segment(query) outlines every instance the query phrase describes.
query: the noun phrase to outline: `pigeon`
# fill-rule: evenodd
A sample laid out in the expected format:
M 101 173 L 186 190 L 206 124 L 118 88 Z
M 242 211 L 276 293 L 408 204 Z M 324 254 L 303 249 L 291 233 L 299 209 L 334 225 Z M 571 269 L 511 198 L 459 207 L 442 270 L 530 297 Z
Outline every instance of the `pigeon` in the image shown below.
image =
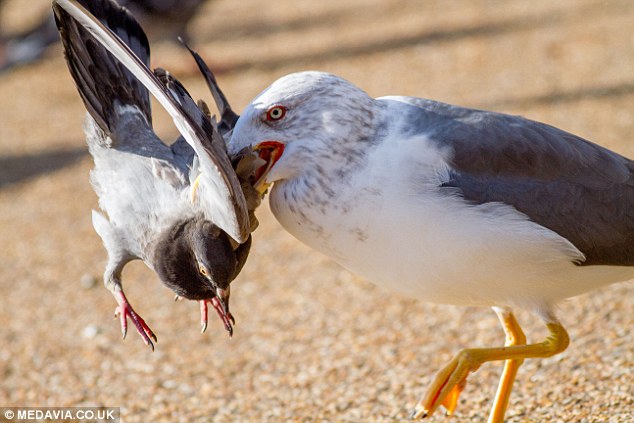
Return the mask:
M 326 255 L 353 272 L 381 286 L 424 301 L 453 305 L 494 307 L 508 339 L 504 348 L 463 349 L 438 373 L 426 395 L 418 403 L 411 418 L 431 416 L 441 405 L 452 414 L 469 375 L 487 361 L 502 360 L 506 364 L 488 421 L 502 423 L 517 370 L 525 358 L 549 357 L 564 351 L 570 338 L 553 310 L 561 300 L 634 277 L 634 161 L 555 127 L 517 116 L 466 108 L 421 98 L 398 96 L 373 98 L 347 80 L 328 73 L 309 71 L 285 75 L 252 100 L 238 120 L 229 142 L 229 153 L 249 148 L 267 162 L 254 173 L 255 187 L 264 194 L 270 186 L 269 201 L 271 210 L 282 226 L 299 240 Z M 527 309 L 543 319 L 550 333 L 545 341 L 529 345 L 512 312 L 513 308 Z
M 68 67 L 88 112 L 84 125 L 88 147 L 94 161 L 91 182 L 98 196 L 101 212 L 92 211 L 93 225 L 109 254 L 103 281 L 118 303 L 115 314 L 119 316 L 123 337 L 127 332 L 127 319 L 131 318 L 145 343 L 154 349 L 155 334 L 133 308 L 124 293 L 121 278 L 122 269 L 130 260 L 141 259 L 179 297 L 199 301 L 203 333 L 207 327 L 207 312 L 209 303 L 215 308 L 230 336 L 235 322 L 229 310 L 230 285 L 245 264 L 251 245 L 251 234 L 258 222 L 249 216 L 259 203 L 259 197 L 246 180 L 240 181 L 227 154 L 225 143 L 204 103 L 196 104 L 181 84 L 165 70 L 159 69 L 154 73 L 148 69 L 150 52 L 146 35 L 128 10 L 109 0 L 55 0 L 53 9 L 64 47 Z M 149 95 L 150 91 L 169 112 L 182 136 L 171 145 L 164 144 L 153 131 Z M 95 39 L 95 34 L 123 54 L 126 60 L 134 62 L 149 82 L 149 89 Z M 241 160 L 253 162 L 253 154 L 234 157 L 234 165 L 248 173 L 253 170 Z M 233 111 L 216 85 L 216 98 L 226 102 L 221 105 L 228 119 Z M 225 128 L 233 124 L 225 120 L 220 122 Z M 243 189 L 250 199 L 248 205 Z

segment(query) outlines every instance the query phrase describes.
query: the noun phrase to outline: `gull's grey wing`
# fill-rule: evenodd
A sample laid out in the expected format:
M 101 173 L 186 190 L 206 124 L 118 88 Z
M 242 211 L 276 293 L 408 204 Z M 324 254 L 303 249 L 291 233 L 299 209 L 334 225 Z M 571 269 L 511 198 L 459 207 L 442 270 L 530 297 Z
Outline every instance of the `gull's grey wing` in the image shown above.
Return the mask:
M 239 117 L 232 109 L 228 101 L 218 85 L 215 77 L 211 70 L 209 69 L 204 60 L 181 39 L 182 44 L 186 47 L 195 60 L 208 85 L 213 97 L 221 117 L 218 128 L 222 136 L 225 137 L 235 126 Z
M 237 178 L 227 155 L 217 151 L 214 145 L 221 143 L 224 147 L 224 142 L 209 120 L 201 112 L 199 116 L 191 116 L 166 88 L 161 82 L 118 36 L 113 36 L 111 31 L 95 18 L 76 0 L 54 0 L 58 5 L 63 8 L 88 31 L 153 94 L 170 115 L 178 129 L 197 154 L 204 177 L 200 181 L 199 193 L 196 197 L 205 216 L 216 224 L 239 243 L 243 242 L 249 237 L 249 219 L 246 203 Z M 202 142 L 203 138 L 209 142 Z M 203 116 L 202 122 L 199 117 Z
M 409 132 L 424 133 L 442 148 L 450 150 L 450 178 L 442 187 L 458 189 L 466 199 L 475 203 L 500 202 L 511 205 L 535 222 L 556 232 L 574 244 L 587 258 L 581 265 L 634 265 L 634 162 L 609 150 L 554 127 L 520 117 L 456 107 L 426 100 L 410 100 L 410 107 L 406 107 L 407 122 L 412 122 Z

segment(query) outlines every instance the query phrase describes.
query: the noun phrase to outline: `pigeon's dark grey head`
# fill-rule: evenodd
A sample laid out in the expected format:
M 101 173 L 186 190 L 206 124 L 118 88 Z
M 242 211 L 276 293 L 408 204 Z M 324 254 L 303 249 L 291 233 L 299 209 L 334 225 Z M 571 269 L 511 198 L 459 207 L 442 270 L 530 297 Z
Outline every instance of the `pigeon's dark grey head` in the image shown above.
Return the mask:
M 194 218 L 178 222 L 163 233 L 155 249 L 153 263 L 155 269 L 163 283 L 171 289 L 180 297 L 199 301 L 203 304 L 210 300 L 228 331 L 232 334 L 233 317 L 229 311 L 230 283 L 239 273 L 246 261 L 251 246 L 251 236 L 245 243 L 238 245 L 232 244 L 228 235 L 214 224 L 201 218 Z
M 174 225 L 164 233 L 157 245 L 154 256 L 154 266 L 163 283 L 180 296 L 192 300 L 210 299 L 217 296 L 224 300 L 228 300 L 228 290 L 230 282 L 234 279 L 241 267 L 239 252 L 246 243 L 234 250 L 227 234 L 212 223 L 203 219 L 194 218 L 179 222 Z
M 237 264 L 236 257 L 231 243 L 228 236 L 219 228 L 212 223 L 203 219 L 195 220 L 192 226 L 188 241 L 193 253 L 199 273 L 213 290 L 222 289 L 227 289 L 234 276 Z

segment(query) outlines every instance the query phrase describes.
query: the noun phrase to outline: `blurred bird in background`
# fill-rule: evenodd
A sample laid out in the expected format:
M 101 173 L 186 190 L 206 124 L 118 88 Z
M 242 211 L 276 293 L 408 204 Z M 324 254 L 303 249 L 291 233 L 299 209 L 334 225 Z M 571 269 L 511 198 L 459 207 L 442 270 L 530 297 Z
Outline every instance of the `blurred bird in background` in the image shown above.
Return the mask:
M 149 33 L 149 38 L 153 40 L 162 39 L 168 39 L 175 40 L 178 36 L 188 41 L 187 25 L 206 0 L 118 0 L 119 5 L 126 7 Z M 14 67 L 31 63 L 36 61 L 43 57 L 48 47 L 60 40 L 54 18 L 51 13 L 47 13 L 36 25 L 23 32 L 13 35 L 3 34 L 0 30 L 0 72 L 7 71 Z M 0 0 L 0 10 L 4 1 Z
M 227 154 L 225 143 L 203 102 L 195 103 L 181 84 L 166 71 L 160 69 L 153 73 L 148 69 L 150 52 L 146 34 L 128 10 L 109 0 L 60 1 L 55 2 L 53 6 L 69 69 L 88 112 L 85 124 L 86 140 L 95 165 L 91 173 L 91 181 L 104 214 L 93 211 L 93 224 L 109 254 L 104 278 L 105 285 L 114 294 L 124 338 L 127 330 L 127 317 L 131 318 L 142 338 L 152 349 L 156 336 L 127 300 L 122 287 L 121 274 L 125 263 L 139 258 L 160 277 L 161 281 L 180 297 L 200 301 L 202 330 L 207 328 L 207 307 L 211 302 L 231 335 L 234 321 L 229 309 L 230 282 L 237 276 L 245 262 L 251 245 L 251 232 L 258 225 L 252 213 L 259 203 L 259 197 L 248 182 L 239 180 Z M 169 147 L 153 133 L 149 93 L 146 84 L 172 117 L 182 136 Z M 215 84 L 215 79 L 200 57 L 192 52 L 208 81 L 222 115 L 220 126 L 225 133 L 238 119 Z M 95 31 L 101 31 L 99 35 L 143 69 L 142 84 L 93 38 Z M 253 169 L 237 158 L 235 166 L 249 174 Z M 249 154 L 244 161 L 253 160 Z M 248 202 L 242 188 L 247 190 Z

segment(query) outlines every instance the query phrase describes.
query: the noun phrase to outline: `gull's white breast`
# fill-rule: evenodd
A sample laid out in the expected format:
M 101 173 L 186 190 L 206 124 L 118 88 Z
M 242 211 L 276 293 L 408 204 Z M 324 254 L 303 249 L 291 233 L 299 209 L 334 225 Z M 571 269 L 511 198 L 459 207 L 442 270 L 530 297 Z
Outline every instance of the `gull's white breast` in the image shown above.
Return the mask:
M 427 301 L 448 304 L 517 306 L 534 309 L 543 309 L 558 301 L 628 277 L 628 268 L 601 266 L 578 267 L 572 263 L 583 259 L 583 254 L 561 236 L 533 222 L 512 207 L 501 203 L 469 204 L 457 193 L 442 191 L 439 185 L 448 176 L 447 156 L 450 152 L 440 150 L 424 136 L 386 139 L 372 151 L 363 167 L 356 169 L 344 178 L 333 175 L 329 186 L 336 194 L 331 198 L 315 203 L 312 190 L 320 188 L 297 177 L 275 183 L 270 196 L 271 209 L 285 229 L 306 244 L 331 257 L 343 266 L 375 283 L 403 294 Z

